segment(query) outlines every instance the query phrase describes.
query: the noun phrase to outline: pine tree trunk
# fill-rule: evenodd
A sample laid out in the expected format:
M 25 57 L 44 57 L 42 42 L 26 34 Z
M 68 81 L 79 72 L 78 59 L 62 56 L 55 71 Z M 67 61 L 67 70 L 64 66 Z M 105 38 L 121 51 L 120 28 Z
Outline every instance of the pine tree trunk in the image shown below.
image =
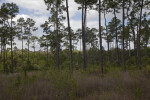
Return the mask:
M 2 58 L 2 43 L 1 45 L 1 60 Z
M 115 21 L 115 28 L 116 26 L 115 30 L 116 34 L 115 33 L 116 43 L 116 49 L 117 59 L 117 63 L 119 67 L 120 65 L 119 54 L 118 41 L 118 34 L 117 23 L 116 10 L 117 9 L 114 9 L 114 13 Z
M 125 49 L 124 44 L 124 40 L 125 28 L 125 6 L 124 8 L 125 4 L 125 0 L 123 0 L 123 27 L 122 40 L 123 44 L 122 42 L 123 46 L 122 54 L 123 60 L 123 71 L 126 72 L 125 59 L 125 54 L 124 53 Z
M 86 40 L 85 33 L 85 21 L 86 11 L 85 13 L 86 9 L 85 11 L 86 7 L 86 3 L 85 0 L 83 0 L 82 9 L 82 38 L 83 52 L 83 66 L 84 70 L 85 70 L 87 66 L 87 62 L 86 51 L 86 43 L 85 38 Z M 84 7 L 85 7 L 85 8 L 84 9 Z
M 56 43 L 57 41 L 56 46 L 56 65 L 59 70 L 59 46 L 58 33 L 58 3 L 57 5 L 58 0 L 57 0 L 56 5 L 56 31 L 57 39 Z
M 108 48 L 108 61 L 110 62 L 111 61 L 110 58 L 110 44 L 108 40 L 107 44 Z
M 47 68 L 48 66 L 48 43 L 47 45 Z
M 72 51 L 72 40 L 71 31 L 70 22 L 69 13 L 68 4 L 68 0 L 66 0 L 67 13 L 68 27 L 68 34 L 69 38 L 70 50 L 70 69 L 72 73 L 73 71 L 73 64 Z
M 34 58 L 35 56 L 35 45 L 34 47 Z
M 28 65 L 29 63 L 29 38 L 28 40 Z
M 132 22 L 132 18 L 131 20 L 131 24 L 130 22 L 132 33 L 133 33 L 133 37 L 134 47 L 134 52 L 135 62 L 136 67 L 137 65 L 137 56 L 136 43 L 135 33 L 134 28 Z
M 129 39 L 129 57 L 131 56 L 131 52 L 130 41 L 130 37 Z
M 0 57 L 0 64 L 2 61 L 2 37 L 1 39 L 1 44 L 0 48 L 1 46 Z
M 101 71 L 102 75 L 104 73 L 103 68 L 103 54 L 102 47 L 103 49 L 102 45 L 102 41 L 101 30 L 102 32 L 101 27 L 101 0 L 99 0 L 99 37 L 100 51 L 100 57 Z
M 12 17 L 11 20 L 11 70 L 12 74 L 14 70 L 13 61 L 13 44 L 12 41 L 13 43 L 13 39 L 12 26 Z
M 148 43 L 146 43 L 146 55 L 148 58 Z
M 23 57 L 23 34 L 22 36 L 22 68 L 24 64 L 23 63 L 24 62 Z M 21 27 L 21 31 L 22 33 L 22 29 Z
M 140 44 L 141 36 L 141 25 L 142 19 L 143 7 L 144 0 L 142 0 L 142 3 L 140 11 L 140 17 L 139 28 L 139 32 L 138 43 L 138 47 L 139 59 L 139 64 L 141 70 L 141 48 Z
M 5 64 L 6 66 L 5 55 L 5 44 L 4 42 L 3 51 L 3 66 L 4 72 L 6 72 L 6 68 L 4 67 L 6 67 Z M 4 40 L 5 42 L 5 39 Z
M 7 61 L 7 56 L 8 58 L 7 54 L 8 56 L 8 52 L 5 45 L 6 55 L 6 63 Z
M 107 21 L 106 18 L 106 13 L 104 9 L 104 14 L 105 24 L 106 30 L 106 34 L 108 34 Z M 108 53 L 108 60 L 110 63 L 110 55 L 109 52 L 110 54 L 109 49 L 109 42 L 108 35 L 107 36 L 107 41 Z

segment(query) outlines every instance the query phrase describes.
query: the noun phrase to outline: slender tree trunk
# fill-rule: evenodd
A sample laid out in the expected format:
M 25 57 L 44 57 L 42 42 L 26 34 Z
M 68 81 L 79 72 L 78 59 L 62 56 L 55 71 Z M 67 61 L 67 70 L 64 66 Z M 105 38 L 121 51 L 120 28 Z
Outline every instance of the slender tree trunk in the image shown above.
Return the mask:
M 1 63 L 3 62 L 3 44 L 1 44 Z M 1 65 L 2 65 L 3 64 L 1 64 Z
M 8 58 L 7 54 L 8 56 L 8 52 L 5 45 L 6 55 L 6 63 L 7 61 L 7 56 Z
M 85 0 L 85 7 L 84 11 L 85 9 L 84 18 L 84 29 L 85 37 L 84 35 L 85 39 L 85 61 L 86 65 L 85 69 L 87 66 L 87 58 L 86 45 L 86 40 L 87 42 L 86 37 L 86 29 L 87 25 L 86 27 L 87 21 L 86 17 L 87 19 L 87 1 Z
M 139 65 L 141 70 L 141 47 L 140 43 L 141 37 L 141 23 L 142 19 L 143 7 L 144 0 L 142 0 L 142 3 L 140 11 L 140 16 L 139 29 L 139 36 L 138 39 L 139 37 L 138 42 L 139 47 L 138 45 L 139 49 L 138 47 L 139 51 L 138 49 L 139 57 Z
M 28 65 L 29 63 L 29 38 L 28 40 Z
M 57 39 L 56 43 L 57 41 L 56 48 L 56 63 L 58 70 L 59 68 L 59 46 L 58 33 L 58 3 L 57 5 L 58 0 L 57 0 L 56 5 L 56 31 Z
M 11 19 L 11 72 L 15 71 L 14 70 L 13 61 L 13 38 L 12 25 L 12 17 Z
M 1 44 L 0 48 L 1 46 L 0 58 L 0 64 L 2 60 L 2 37 L 1 39 Z
M 118 34 L 117 23 L 116 10 L 115 8 L 114 11 L 115 23 L 116 28 L 115 29 L 116 35 L 115 33 L 116 43 L 116 49 L 117 59 L 117 63 L 119 67 L 120 65 L 119 54 L 118 41 Z
M 3 43 L 4 41 L 3 46 L 3 67 L 5 73 L 7 68 L 6 69 L 7 65 L 6 67 L 6 39 L 4 35 L 4 39 Z
M 48 43 L 47 46 L 47 68 L 49 66 L 48 63 Z
M 5 44 L 4 42 L 3 51 L 3 66 L 4 72 L 6 72 L 6 68 L 4 67 L 6 67 L 5 54 Z M 4 40 L 5 42 L 5 39 Z
M 85 0 L 83 0 L 82 9 L 82 38 L 83 52 L 83 66 L 84 70 L 85 70 L 87 66 L 87 62 L 86 51 L 86 43 L 85 30 L 85 21 L 86 11 L 85 13 L 86 9 L 85 11 L 86 7 L 86 3 Z M 84 7 L 85 5 L 85 9 Z
M 132 22 L 132 18 L 131 20 L 131 24 L 130 22 L 132 32 L 133 34 L 134 47 L 134 52 L 135 62 L 136 67 L 137 65 L 137 56 L 136 43 L 135 33 L 134 28 Z
M 123 46 L 123 52 L 122 50 L 123 61 L 123 71 L 126 72 L 125 57 L 125 54 L 124 53 L 125 49 L 124 44 L 124 40 L 125 28 L 125 6 L 124 8 L 125 4 L 125 0 L 123 0 L 123 27 L 122 40 L 123 44 L 122 42 Z
M 104 17 L 105 21 L 106 33 L 107 35 L 108 33 L 107 23 L 106 16 L 106 11 L 104 9 Z M 108 34 L 107 36 L 107 40 L 108 52 L 108 60 L 110 63 L 110 55 L 109 52 L 110 54 L 109 49 L 109 39 Z
M 73 71 L 73 64 L 72 51 L 72 40 L 71 31 L 70 22 L 69 13 L 68 4 L 68 0 L 66 0 L 67 13 L 68 27 L 68 33 L 70 46 L 70 69 L 72 73 Z
M 23 62 L 24 62 L 23 57 L 23 34 L 22 37 L 22 67 L 24 65 Z M 21 34 L 22 32 L 22 27 L 21 29 Z
M 108 48 L 108 61 L 110 62 L 111 61 L 110 58 L 110 42 L 108 40 L 107 44 Z
M 139 24 L 137 24 L 137 41 L 136 39 L 137 45 L 136 43 L 137 47 L 137 56 L 138 66 L 139 64 Z
M 129 57 L 131 56 L 131 52 L 130 49 L 131 51 L 130 42 L 130 37 L 129 39 Z
M 102 75 L 104 73 L 103 68 L 103 54 L 102 47 L 103 49 L 102 44 L 102 39 L 101 30 L 102 32 L 101 27 L 101 0 L 99 0 L 99 37 L 100 51 L 100 57 L 101 71 Z
M 23 38 L 22 40 L 22 64 L 23 62 Z
M 35 56 L 35 45 L 34 47 L 34 58 Z
M 146 56 L 148 56 L 148 43 L 146 43 Z
M 82 39 L 80 39 L 80 51 L 82 51 Z
M 2 43 L 1 45 L 1 60 L 2 58 Z

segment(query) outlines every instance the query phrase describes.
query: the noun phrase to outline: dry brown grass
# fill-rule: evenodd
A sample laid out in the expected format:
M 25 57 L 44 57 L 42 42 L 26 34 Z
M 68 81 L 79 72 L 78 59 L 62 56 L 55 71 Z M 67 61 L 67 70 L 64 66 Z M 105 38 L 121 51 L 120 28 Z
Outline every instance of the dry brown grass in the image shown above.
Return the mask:
M 117 72 L 111 72 L 105 75 L 103 76 L 105 77 L 91 76 L 85 76 L 85 77 L 81 79 L 79 78 L 75 78 L 77 82 L 77 96 L 81 98 L 81 100 L 137 100 L 150 100 L 150 94 L 149 96 L 150 90 L 150 77 L 146 76 L 142 73 L 138 71 L 139 72 L 128 73 L 130 72 L 125 73 Z
M 22 73 L 5 75 L 6 74 L 0 74 L 0 100 L 150 100 L 150 74 L 145 74 L 144 72 L 140 71 L 131 71 L 124 73 L 119 71 L 115 71 L 104 74 L 104 76 L 97 74 L 93 73 L 84 73 L 76 72 L 72 75 L 71 75 L 65 71 L 59 71 L 61 72 L 53 71 L 37 72 L 39 71 L 35 72 L 32 72 L 28 73 L 28 76 L 24 76 Z

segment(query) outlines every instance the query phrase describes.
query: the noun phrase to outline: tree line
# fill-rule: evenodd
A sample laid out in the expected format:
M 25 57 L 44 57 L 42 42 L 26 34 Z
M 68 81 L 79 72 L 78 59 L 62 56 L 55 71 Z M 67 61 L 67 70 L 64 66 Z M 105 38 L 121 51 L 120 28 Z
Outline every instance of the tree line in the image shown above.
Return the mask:
M 28 65 L 32 64 L 31 63 L 30 54 L 30 45 L 31 43 L 34 50 L 34 58 L 36 55 L 35 49 L 37 44 L 35 43 L 38 42 L 41 48 L 46 48 L 46 66 L 49 67 L 49 54 L 54 54 L 53 58 L 55 59 L 54 61 L 58 69 L 60 69 L 60 62 L 61 64 L 60 57 L 62 56 L 62 52 L 66 50 L 69 56 L 67 59 L 70 60 L 69 64 L 71 73 L 73 72 L 75 64 L 80 62 L 77 58 L 82 58 L 83 69 L 86 70 L 89 62 L 92 65 L 97 60 L 97 65 L 101 67 L 101 73 L 104 73 L 104 67 L 107 63 L 111 65 L 113 64 L 117 66 L 123 66 L 123 71 L 126 72 L 127 62 L 129 62 L 134 58 L 133 65 L 141 69 L 143 65 L 142 59 L 145 56 L 149 58 L 148 49 L 150 33 L 150 29 L 149 27 L 150 23 L 149 14 L 149 9 L 150 1 L 146 0 L 102 0 L 104 1 L 98 0 L 73 0 L 79 5 L 78 10 L 82 10 L 81 11 L 82 18 L 81 16 L 82 27 L 77 30 L 73 30 L 73 28 L 70 22 L 69 4 L 69 0 L 44 0 L 46 6 L 48 11 L 50 11 L 50 16 L 47 21 L 43 22 L 41 26 L 43 30 L 44 35 L 39 38 L 33 35 L 34 31 L 37 31 L 38 28 L 34 26 L 36 22 L 30 18 L 25 19 L 22 17 L 15 22 L 14 19 L 19 12 L 19 8 L 16 4 L 12 3 L 2 3 L 0 10 L 0 33 L 1 53 L 0 60 L 3 65 L 4 73 L 8 69 L 7 65 L 7 45 L 10 45 L 11 62 L 10 67 L 10 71 L 13 72 L 14 70 L 14 50 L 13 48 L 15 44 L 15 39 L 18 38 L 22 43 L 22 57 L 21 55 L 22 62 L 22 66 L 24 69 L 24 59 L 26 59 Z M 97 16 L 99 20 L 98 29 L 94 28 L 90 28 L 86 25 L 88 24 L 87 17 L 88 15 L 87 10 L 93 10 L 97 11 L 99 15 Z M 24 39 L 27 45 L 27 58 L 24 58 Z M 109 18 L 107 18 L 108 14 L 114 15 L 110 21 L 108 22 Z M 107 44 L 107 50 L 105 50 L 103 44 L 105 40 Z M 80 44 L 80 50 L 76 51 L 76 46 Z M 67 20 L 67 25 L 66 27 L 62 21 Z M 104 26 L 102 26 L 102 15 L 104 18 Z M 65 11 L 67 14 L 67 19 L 63 14 Z M 114 43 L 115 47 L 112 48 L 110 45 Z M 119 19 L 121 14 L 122 20 Z

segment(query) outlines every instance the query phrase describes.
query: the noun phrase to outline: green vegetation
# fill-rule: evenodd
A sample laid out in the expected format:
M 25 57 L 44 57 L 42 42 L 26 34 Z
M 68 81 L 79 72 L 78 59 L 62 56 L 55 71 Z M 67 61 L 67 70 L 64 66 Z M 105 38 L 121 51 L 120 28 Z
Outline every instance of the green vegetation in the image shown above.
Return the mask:
M 69 0 L 43 0 L 50 14 L 49 18 L 39 27 L 36 26 L 36 22 L 31 18 L 20 18 L 15 21 L 16 16 L 19 12 L 19 7 L 13 3 L 3 3 L 0 8 L 0 81 L 0 100 L 150 100 L 150 52 L 149 54 L 150 49 L 149 45 L 150 39 L 150 16 L 149 9 L 150 1 L 146 0 L 74 0 L 79 6 L 78 10 L 82 10 L 81 12 L 82 20 L 81 18 L 82 26 L 75 31 L 70 22 Z M 92 28 L 87 26 L 88 20 L 88 10 L 93 10 L 97 12 L 99 21 L 98 20 L 97 28 Z M 34 33 L 40 28 L 43 32 L 42 37 Z M 19 48 L 16 44 L 16 39 L 20 40 L 22 48 Z M 122 20 L 119 18 L 118 14 L 122 14 Z M 113 15 L 112 18 L 107 18 L 109 14 Z M 67 27 L 64 22 L 67 18 Z M 65 12 L 68 17 L 64 17 Z M 104 13 L 104 19 L 101 17 Z M 37 49 L 38 45 L 41 48 Z M 102 23 L 104 20 L 104 27 Z M 27 48 L 23 45 L 26 44 Z
M 38 71 L 27 72 L 26 74 L 23 72 L 13 74 L 3 75 L 5 74 L 0 74 L 0 85 L 1 89 L 0 94 L 0 99 L 5 100 L 28 100 L 44 100 L 42 99 L 51 100 L 96 100 L 100 99 L 105 100 L 120 100 L 123 98 L 127 100 L 149 100 L 150 98 L 149 94 L 150 90 L 150 84 L 149 86 L 150 78 L 150 74 L 147 69 L 146 69 L 142 71 L 135 70 L 131 70 L 125 73 L 121 73 L 123 72 L 119 69 L 110 67 L 112 68 L 106 68 L 104 73 L 106 73 L 103 75 L 99 74 L 100 72 L 98 68 L 90 69 L 90 68 L 85 71 L 80 70 L 76 71 L 72 74 L 67 70 L 63 70 L 59 71 L 56 69 L 51 68 L 49 69 Z

